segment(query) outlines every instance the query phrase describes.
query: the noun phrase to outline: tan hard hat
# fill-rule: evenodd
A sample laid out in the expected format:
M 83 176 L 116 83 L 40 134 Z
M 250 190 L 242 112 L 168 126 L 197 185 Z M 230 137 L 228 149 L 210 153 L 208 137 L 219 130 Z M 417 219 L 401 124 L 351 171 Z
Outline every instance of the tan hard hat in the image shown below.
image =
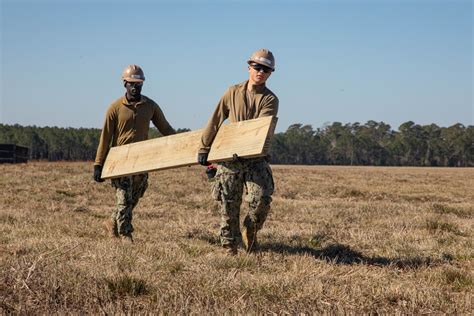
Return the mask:
M 267 49 L 261 49 L 254 52 L 247 62 L 248 64 L 255 63 L 271 68 L 273 70 L 275 70 L 275 60 L 273 55 L 272 52 Z
M 144 73 L 142 69 L 138 66 L 133 64 L 128 66 L 124 69 L 124 70 L 122 74 L 122 79 L 123 81 L 132 82 L 143 82 L 145 79 Z

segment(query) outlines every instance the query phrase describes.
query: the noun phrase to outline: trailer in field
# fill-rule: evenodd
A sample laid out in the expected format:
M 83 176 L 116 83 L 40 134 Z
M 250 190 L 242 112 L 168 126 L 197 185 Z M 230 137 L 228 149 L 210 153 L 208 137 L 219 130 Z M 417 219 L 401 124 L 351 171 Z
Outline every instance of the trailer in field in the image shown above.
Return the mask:
M 0 144 L 0 163 L 27 163 L 29 156 L 29 148 L 27 147 L 22 146 L 14 144 Z

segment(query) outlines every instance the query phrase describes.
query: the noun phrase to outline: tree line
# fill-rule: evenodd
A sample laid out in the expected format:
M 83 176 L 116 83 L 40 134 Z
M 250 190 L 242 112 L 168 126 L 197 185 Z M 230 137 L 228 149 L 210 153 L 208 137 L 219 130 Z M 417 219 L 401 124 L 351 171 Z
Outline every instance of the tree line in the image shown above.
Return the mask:
M 474 125 L 466 127 L 462 124 L 456 124 L 449 127 L 440 127 L 435 124 L 427 125 L 420 125 L 410 121 L 403 123 L 397 131 L 391 129 L 390 125 L 372 120 L 364 124 L 356 123 L 343 124 L 338 122 L 313 130 L 311 125 L 294 124 L 289 127 L 286 132 L 276 134 L 272 141 L 271 150 L 272 162 L 280 164 L 314 164 L 347 165 L 400 166 L 456 166 L 461 167 L 474 166 Z
M 38 160 L 61 161 L 59 160 L 80 161 L 94 160 L 99 142 L 101 130 L 96 128 L 70 128 L 50 127 L 22 126 L 17 124 L 13 125 L 0 124 L 0 143 L 21 145 L 29 148 L 30 159 Z M 150 128 L 149 134 L 149 138 L 155 138 L 161 136 L 156 128 Z M 189 131 L 189 129 L 178 129 L 177 133 Z
M 397 131 L 392 129 L 389 124 L 369 120 L 366 124 L 333 122 L 315 130 L 311 125 L 293 124 L 284 132 L 276 133 L 271 141 L 270 154 L 272 163 L 281 164 L 301 164 L 399 166 L 456 166 L 461 167 L 474 166 L 474 126 L 465 126 L 459 123 L 448 127 L 440 127 L 435 124 L 427 125 L 419 125 L 411 121 L 401 124 Z M 55 161 L 62 160 L 94 160 L 100 136 L 100 129 L 90 128 L 73 128 L 43 127 L 0 124 L 0 143 L 11 143 L 30 147 L 30 159 Z M 149 138 L 160 137 L 159 132 L 154 128 L 150 128 Z M 178 129 L 178 132 L 186 132 L 190 129 Z

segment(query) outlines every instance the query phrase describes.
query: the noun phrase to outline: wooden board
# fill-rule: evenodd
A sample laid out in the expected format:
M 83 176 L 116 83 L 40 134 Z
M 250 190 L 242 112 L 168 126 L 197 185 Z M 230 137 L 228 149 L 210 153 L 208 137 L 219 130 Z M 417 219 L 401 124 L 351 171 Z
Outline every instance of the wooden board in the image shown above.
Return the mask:
M 200 145 L 202 130 L 187 132 L 111 148 L 107 156 L 103 167 L 102 178 L 113 178 L 146 172 L 192 165 L 197 165 L 197 155 Z M 217 134 L 209 153 L 208 162 L 218 162 L 231 160 L 234 154 L 244 158 L 260 157 L 267 154 L 270 138 L 273 134 L 277 121 L 277 117 L 263 117 L 261 118 L 222 125 Z

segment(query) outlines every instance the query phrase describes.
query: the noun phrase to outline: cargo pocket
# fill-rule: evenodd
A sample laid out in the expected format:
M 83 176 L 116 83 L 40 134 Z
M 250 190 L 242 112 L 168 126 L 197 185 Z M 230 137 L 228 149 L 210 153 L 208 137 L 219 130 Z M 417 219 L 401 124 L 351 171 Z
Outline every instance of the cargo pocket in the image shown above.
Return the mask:
M 214 181 L 212 184 L 211 191 L 211 195 L 212 199 L 217 201 L 221 201 L 222 197 L 222 187 L 220 182 L 218 181 Z

